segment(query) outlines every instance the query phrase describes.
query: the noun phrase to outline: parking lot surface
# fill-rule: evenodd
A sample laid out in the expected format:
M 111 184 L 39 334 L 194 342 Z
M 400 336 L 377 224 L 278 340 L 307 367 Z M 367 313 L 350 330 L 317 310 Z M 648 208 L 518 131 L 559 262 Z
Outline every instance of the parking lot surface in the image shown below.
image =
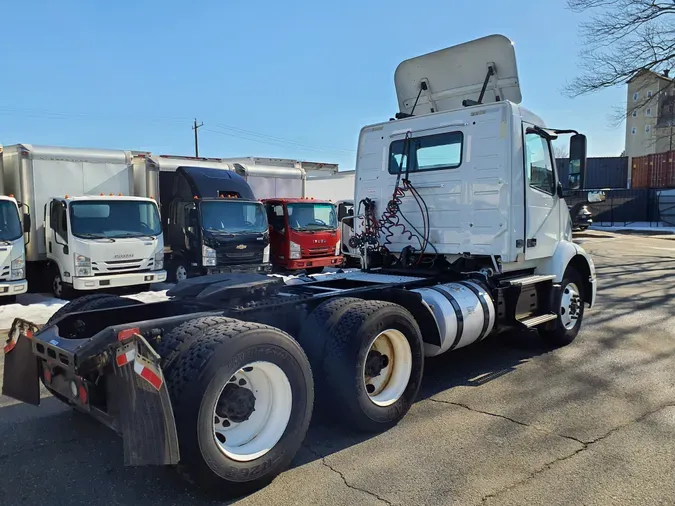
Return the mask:
M 675 493 L 675 447 L 671 442 L 675 424 L 675 240 L 634 235 L 587 233 L 577 240 L 594 256 L 599 279 L 598 305 L 588 312 L 582 333 L 571 346 L 553 351 L 545 348 L 535 335 L 518 334 L 502 336 L 426 362 L 425 379 L 419 400 L 400 424 L 391 431 L 372 437 L 360 436 L 321 420 L 315 420 L 294 465 L 264 490 L 234 502 L 241 505 L 370 505 L 395 504 L 462 505 L 671 504 Z M 46 394 L 40 407 L 22 405 L 0 396 L 0 504 L 54 504 L 205 505 L 218 504 L 182 482 L 171 470 L 159 468 L 124 468 L 120 438 L 86 416 L 73 412 Z

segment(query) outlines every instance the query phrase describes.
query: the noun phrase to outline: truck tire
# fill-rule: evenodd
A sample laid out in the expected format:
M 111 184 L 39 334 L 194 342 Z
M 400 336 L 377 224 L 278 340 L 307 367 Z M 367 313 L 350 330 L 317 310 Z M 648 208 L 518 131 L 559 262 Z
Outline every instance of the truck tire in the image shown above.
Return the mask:
M 560 347 L 568 345 L 574 341 L 580 330 L 584 314 L 584 286 L 582 278 L 578 271 L 573 267 L 568 267 L 563 277 L 560 294 L 556 302 L 558 318 L 551 323 L 550 327 L 545 327 L 538 329 L 540 335 L 546 342 L 555 347 Z
M 424 356 L 421 332 L 413 316 L 404 308 L 394 303 L 343 298 L 336 298 L 323 303 L 314 310 L 304 325 L 299 342 L 307 347 L 316 380 L 317 398 L 322 400 L 322 409 L 345 424 L 364 432 L 381 432 L 397 424 L 405 415 L 414 401 L 420 388 L 423 372 Z
M 168 281 L 170 282 L 177 283 L 181 281 L 187 280 L 190 276 L 189 264 L 181 257 L 177 257 L 170 262 L 168 266 Z
M 142 304 L 136 300 L 108 294 L 99 293 L 97 294 L 91 294 L 80 297 L 66 304 L 54 313 L 47 322 L 45 326 L 49 326 L 56 321 L 70 313 L 100 309 Z M 42 372 L 41 361 L 39 373 L 41 382 L 51 395 L 68 405 L 70 404 L 70 400 L 55 391 L 45 384 Z
M 75 291 L 72 287 L 72 285 L 66 284 L 63 280 L 59 267 L 54 263 L 49 270 L 51 281 L 51 287 L 53 295 L 58 299 L 69 300 L 75 297 Z
M 238 321 L 231 318 L 211 316 L 189 320 L 176 327 L 166 334 L 162 338 L 154 347 L 155 351 L 159 354 L 162 360 L 161 365 L 165 374 L 167 374 L 178 356 L 192 344 L 197 339 L 210 329 L 219 325 Z
M 223 498 L 231 498 L 250 493 L 265 486 L 287 467 L 301 446 L 310 422 L 314 397 L 312 374 L 309 362 L 301 347 L 288 334 L 268 326 L 234 320 L 208 329 L 179 355 L 166 377 L 174 412 L 181 458 L 178 468 L 185 478 L 206 490 Z

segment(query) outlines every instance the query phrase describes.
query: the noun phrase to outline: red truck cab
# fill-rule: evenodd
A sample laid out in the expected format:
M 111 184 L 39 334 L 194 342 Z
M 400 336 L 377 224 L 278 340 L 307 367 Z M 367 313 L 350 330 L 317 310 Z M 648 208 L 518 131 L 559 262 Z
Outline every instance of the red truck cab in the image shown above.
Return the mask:
M 309 274 L 321 272 L 327 266 L 340 267 L 344 260 L 341 250 L 340 235 L 336 206 L 332 202 L 307 198 L 273 198 L 263 200 L 267 212 L 270 234 L 270 260 L 276 269 L 287 270 L 306 270 Z

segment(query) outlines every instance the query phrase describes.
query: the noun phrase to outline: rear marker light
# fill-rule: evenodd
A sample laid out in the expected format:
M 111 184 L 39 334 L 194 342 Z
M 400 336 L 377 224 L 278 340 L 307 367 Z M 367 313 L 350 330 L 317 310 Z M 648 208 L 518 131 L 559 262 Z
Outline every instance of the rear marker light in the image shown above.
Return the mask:
M 78 388 L 76 383 L 74 382 L 76 381 L 71 381 L 70 383 L 70 387 L 71 393 L 73 398 L 76 398 L 78 395 Z
M 88 396 L 87 391 L 83 384 L 78 387 L 79 398 L 82 404 L 87 404 Z
M 46 366 L 44 367 L 43 375 L 46 383 L 51 383 L 52 379 L 52 375 L 51 370 Z
M 140 334 L 140 329 L 138 328 L 128 328 L 130 329 L 126 329 L 119 331 L 117 336 L 118 340 L 119 341 L 123 341 L 132 337 L 136 334 Z

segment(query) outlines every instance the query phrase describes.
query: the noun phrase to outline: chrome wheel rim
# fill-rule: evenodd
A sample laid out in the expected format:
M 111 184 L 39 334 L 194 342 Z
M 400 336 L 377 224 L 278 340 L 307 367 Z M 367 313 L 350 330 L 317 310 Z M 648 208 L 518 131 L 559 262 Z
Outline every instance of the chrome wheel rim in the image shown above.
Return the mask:
M 582 303 L 579 289 L 575 283 L 570 283 L 565 286 L 562 293 L 560 315 L 562 324 L 566 330 L 571 330 L 576 324 L 581 314 Z
M 187 272 L 186 268 L 182 265 L 179 265 L 176 269 L 176 280 L 178 281 L 182 281 L 187 279 Z

